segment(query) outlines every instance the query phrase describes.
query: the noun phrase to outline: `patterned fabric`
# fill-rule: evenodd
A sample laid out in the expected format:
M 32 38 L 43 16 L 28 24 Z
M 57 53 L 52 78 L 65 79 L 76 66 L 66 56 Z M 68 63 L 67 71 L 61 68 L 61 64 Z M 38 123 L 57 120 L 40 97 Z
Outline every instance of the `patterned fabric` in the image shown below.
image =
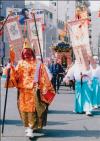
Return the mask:
M 48 99 L 48 102 L 45 98 L 45 95 L 48 91 L 54 94 L 55 96 L 55 92 L 51 82 L 49 79 L 48 75 L 46 71 L 44 63 L 43 65 L 42 63 L 40 67 L 39 78 L 39 85 L 41 93 L 41 97 L 42 101 L 43 101 L 49 104 L 52 102 L 51 99 Z M 52 98 L 52 100 L 53 100 L 53 99 Z
M 33 88 L 33 90 L 31 89 L 19 89 L 20 96 L 19 97 L 19 105 L 20 111 L 25 112 L 33 112 L 34 111 L 35 112 L 36 103 L 35 102 L 35 92 Z
M 18 63 L 18 64 L 16 68 L 16 76 L 15 76 L 18 82 L 18 88 L 32 89 L 33 87 L 34 82 L 32 81 L 34 81 L 34 77 L 36 69 L 36 61 L 33 61 L 33 60 L 29 62 L 22 60 Z
M 19 90 L 20 95 L 19 96 L 19 110 L 22 112 L 34 112 L 35 110 L 36 105 L 35 101 L 35 97 L 36 91 L 34 85 L 34 77 L 36 69 L 36 61 L 31 60 L 30 62 L 29 62 L 23 60 L 19 61 L 19 62 L 15 69 L 14 68 L 12 69 L 16 80 L 17 82 L 17 87 Z
M 40 107 L 39 102 L 37 105 L 37 99 L 36 95 L 37 91 L 36 87 L 33 85 L 37 83 L 37 79 L 39 79 L 39 80 L 40 96 L 42 99 L 42 100 L 46 102 L 43 96 L 43 94 L 47 92 L 49 90 L 55 94 L 55 93 L 50 80 L 49 79 L 48 75 L 46 71 L 45 66 L 44 64 L 38 65 L 37 66 L 37 62 L 32 60 L 28 62 L 24 60 L 21 60 L 16 67 L 17 68 L 12 67 L 11 72 L 11 81 L 15 81 L 17 82 L 17 86 L 16 86 L 18 89 L 20 94 L 19 95 L 19 110 L 22 112 L 35 112 L 36 108 L 38 108 L 37 109 L 39 116 L 41 115 L 44 110 L 45 112 L 46 106 L 47 105 L 42 104 Z M 48 104 L 50 104 L 49 102 Z
M 25 127 L 29 127 L 30 124 L 32 128 L 34 128 L 36 123 L 36 113 L 30 112 L 21 112 L 20 115 L 21 113 L 21 118 Z

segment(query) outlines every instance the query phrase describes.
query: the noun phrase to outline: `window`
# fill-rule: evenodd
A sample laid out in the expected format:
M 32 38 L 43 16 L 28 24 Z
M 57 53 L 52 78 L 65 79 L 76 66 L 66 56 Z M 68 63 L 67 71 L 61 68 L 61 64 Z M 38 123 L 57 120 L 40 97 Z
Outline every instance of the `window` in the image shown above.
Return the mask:
M 54 2 L 54 6 L 56 6 L 56 2 Z
M 2 2 L 0 2 L 0 10 L 2 7 Z
M 54 18 L 53 17 L 52 13 L 50 13 L 50 19 Z

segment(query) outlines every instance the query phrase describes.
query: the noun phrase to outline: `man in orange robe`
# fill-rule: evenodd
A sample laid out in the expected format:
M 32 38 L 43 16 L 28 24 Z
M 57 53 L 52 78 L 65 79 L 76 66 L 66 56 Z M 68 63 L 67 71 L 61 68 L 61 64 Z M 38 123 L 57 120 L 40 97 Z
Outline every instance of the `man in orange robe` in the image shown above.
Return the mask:
M 36 60 L 35 55 L 31 48 L 29 48 L 28 42 L 24 42 L 24 47 L 22 51 L 22 58 L 18 63 L 16 67 L 15 68 L 12 64 L 10 68 L 11 69 L 10 74 L 10 78 L 9 82 L 12 81 L 14 85 L 14 86 L 18 88 L 18 94 L 19 92 L 18 99 L 18 106 L 21 118 L 25 127 L 26 136 L 30 137 L 34 137 L 34 129 L 41 129 L 45 124 L 46 126 L 46 118 L 48 106 L 53 99 L 50 99 L 50 101 L 45 101 L 44 96 L 48 90 L 52 92 L 55 96 L 55 92 L 53 88 L 50 80 L 49 80 L 47 72 L 46 73 L 45 68 L 43 62 L 42 64 Z M 40 93 L 38 93 L 37 95 L 37 90 L 40 89 Z M 40 97 L 39 95 L 40 94 Z

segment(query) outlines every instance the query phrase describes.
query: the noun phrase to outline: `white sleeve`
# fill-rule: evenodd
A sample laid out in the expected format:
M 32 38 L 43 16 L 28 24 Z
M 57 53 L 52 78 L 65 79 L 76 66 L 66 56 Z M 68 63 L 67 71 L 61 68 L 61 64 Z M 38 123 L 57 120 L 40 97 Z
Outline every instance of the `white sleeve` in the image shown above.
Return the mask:
M 68 78 L 69 76 L 71 80 L 72 79 L 74 78 L 74 64 L 69 70 L 67 74 Z
M 34 82 L 38 82 L 39 72 L 40 67 L 41 63 L 39 62 L 38 62 L 36 67 L 36 71 L 34 77 Z
M 70 68 L 69 69 L 63 80 L 65 82 L 69 80 L 73 80 L 74 78 L 74 66 L 73 66 Z

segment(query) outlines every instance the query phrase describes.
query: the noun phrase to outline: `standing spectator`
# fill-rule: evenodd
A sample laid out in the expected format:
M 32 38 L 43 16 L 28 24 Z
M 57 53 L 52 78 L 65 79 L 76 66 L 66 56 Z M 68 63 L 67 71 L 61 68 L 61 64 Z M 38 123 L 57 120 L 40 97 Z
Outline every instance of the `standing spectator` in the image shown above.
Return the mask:
M 56 88 L 57 76 L 58 72 L 56 66 L 56 60 L 52 60 L 51 64 L 48 65 L 48 67 L 52 75 L 52 80 L 51 81 L 53 86 L 55 90 L 56 93 Z
M 52 83 L 56 92 L 58 93 L 59 88 L 62 80 L 63 80 L 64 72 L 64 70 L 61 64 L 60 65 L 60 60 L 55 61 L 57 60 L 53 60 L 51 64 L 48 65 L 50 66 L 48 66 L 51 73 L 53 77 L 52 78 Z
M 59 59 L 58 59 L 56 64 L 57 78 L 57 93 L 59 93 L 58 90 L 59 92 L 59 88 L 64 76 L 65 71 L 64 70 L 61 64 Z

